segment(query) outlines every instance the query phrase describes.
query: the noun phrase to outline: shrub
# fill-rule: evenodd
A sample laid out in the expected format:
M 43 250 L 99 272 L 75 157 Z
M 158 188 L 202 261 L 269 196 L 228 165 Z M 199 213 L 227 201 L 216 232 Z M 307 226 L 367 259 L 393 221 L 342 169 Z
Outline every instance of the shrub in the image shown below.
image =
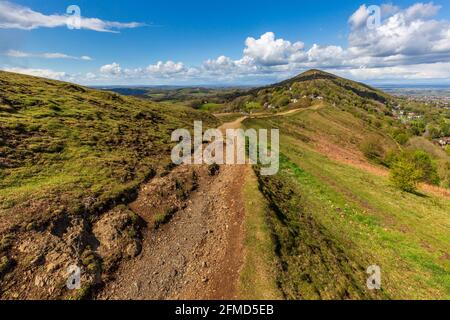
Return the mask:
M 428 129 L 428 133 L 430 137 L 434 139 L 439 138 L 443 135 L 442 134 L 439 128 L 435 126 L 430 125 Z
M 375 161 L 381 163 L 383 162 L 384 155 L 385 153 L 383 147 L 379 141 L 372 137 L 363 141 L 360 145 L 360 150 L 363 152 L 364 156 L 370 160 Z
M 400 133 L 396 135 L 395 134 L 394 138 L 396 141 L 397 142 L 401 145 L 405 145 L 408 141 L 409 140 L 409 136 L 405 133 Z
M 397 158 L 398 154 L 397 152 L 393 150 L 388 150 L 390 151 L 387 151 L 384 157 L 384 159 L 383 164 L 390 168 L 391 167 L 392 167 L 395 162 Z
M 429 155 L 426 152 L 419 150 L 412 152 L 404 152 L 394 158 L 391 173 L 391 181 L 399 188 L 408 192 L 414 192 L 416 189 L 417 183 L 424 182 L 439 186 L 440 180 L 436 165 Z
M 290 98 L 286 96 L 282 96 L 276 101 L 275 105 L 281 107 L 287 106 L 290 102 Z
M 424 151 L 418 150 L 413 153 L 413 160 L 416 167 L 422 170 L 423 175 L 421 181 L 435 185 L 439 185 L 440 181 L 439 176 L 437 172 L 437 167 L 435 163 L 432 159 L 430 155 Z
M 411 130 L 413 134 L 417 136 L 421 136 L 425 131 L 426 130 L 426 126 L 424 122 L 422 121 L 413 121 L 411 124 Z
M 421 178 L 422 172 L 416 168 L 412 162 L 405 158 L 401 158 L 396 161 L 393 166 L 390 174 L 390 178 L 396 187 L 404 191 L 408 192 L 412 192 L 416 191 L 417 185 Z

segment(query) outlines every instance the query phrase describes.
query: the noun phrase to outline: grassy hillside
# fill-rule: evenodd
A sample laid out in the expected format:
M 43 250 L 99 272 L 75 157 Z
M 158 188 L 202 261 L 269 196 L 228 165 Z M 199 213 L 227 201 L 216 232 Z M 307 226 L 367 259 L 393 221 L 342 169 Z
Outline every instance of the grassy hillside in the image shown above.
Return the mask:
M 389 135 L 388 124 L 383 131 L 377 125 L 370 125 L 352 109 L 343 108 L 325 103 L 316 108 L 311 108 L 289 116 L 275 116 L 271 118 L 245 120 L 245 126 L 256 128 L 279 128 L 281 133 L 280 145 L 282 155 L 279 175 L 271 177 L 259 177 L 260 188 L 271 205 L 272 211 L 268 216 L 268 224 L 274 237 L 276 247 L 275 252 L 282 267 L 277 276 L 278 283 L 285 297 L 291 299 L 386 299 L 448 299 L 450 295 L 450 222 L 450 199 L 431 193 L 414 194 L 402 192 L 392 186 L 383 167 L 368 162 L 360 149 L 361 142 L 368 137 L 373 137 L 386 149 L 394 149 L 399 147 Z M 371 265 L 380 265 L 382 274 L 382 291 L 371 291 L 366 289 L 366 269 Z
M 389 178 L 390 157 L 405 150 L 421 150 L 430 155 L 437 167 L 442 187 L 449 184 L 449 155 L 425 137 L 414 137 L 409 124 L 393 118 L 392 109 L 401 101 L 376 89 L 313 69 L 296 77 L 272 86 L 252 90 L 235 101 L 236 110 L 243 110 L 256 104 L 260 110 L 275 111 L 301 108 L 300 112 L 269 117 L 249 119 L 243 122 L 246 128 L 279 128 L 281 135 L 280 142 L 281 154 L 280 173 L 270 177 L 260 176 L 258 167 L 254 168 L 258 177 L 259 187 L 270 207 L 265 214 L 266 235 L 272 235 L 272 243 L 266 247 L 272 248 L 279 265 L 275 277 L 282 295 L 288 299 L 448 299 L 450 295 L 450 202 L 448 190 L 423 185 L 417 193 L 405 193 L 396 188 Z M 372 265 L 380 265 L 382 274 L 382 289 L 378 291 L 367 290 L 367 268 Z M 260 259 L 269 254 L 261 252 Z M 265 264 L 271 261 L 270 255 Z
M 216 120 L 212 117 L 181 106 L 170 108 L 135 98 L 121 96 L 115 93 L 93 90 L 71 84 L 4 72 L 0 73 L 0 232 L 15 226 L 23 227 L 45 223 L 48 219 L 63 214 L 77 214 L 100 211 L 106 207 L 127 200 L 139 184 L 154 174 L 155 170 L 169 164 L 171 147 L 170 134 L 175 128 L 191 128 L 195 119 L 204 121 L 206 125 L 216 125 Z
M 331 104 L 337 104 L 339 107 L 365 116 L 373 120 L 389 113 L 389 106 L 394 100 L 392 97 L 380 91 L 363 84 L 344 79 L 328 73 L 316 70 L 311 70 L 291 79 L 272 85 L 265 87 L 253 89 L 241 94 L 241 96 L 229 103 L 232 110 L 260 110 L 264 109 L 277 110 L 291 108 L 308 107 L 318 101 L 327 101 Z
M 430 106 L 428 111 L 422 108 L 422 113 L 414 113 L 410 120 L 407 116 L 398 117 L 399 113 L 408 114 L 410 102 L 405 99 L 397 98 L 364 84 L 352 81 L 318 70 L 310 70 L 291 79 L 269 86 L 250 90 L 227 104 L 235 111 L 275 113 L 292 109 L 309 109 L 299 121 L 292 125 L 299 139 L 313 141 L 314 145 L 322 151 L 355 163 L 365 164 L 366 160 L 391 166 L 393 155 L 405 150 L 422 150 L 429 154 L 436 165 L 440 180 L 436 183 L 448 188 L 450 182 L 449 173 L 450 157 L 433 142 L 427 134 L 434 125 L 429 118 L 443 123 L 449 119 L 445 110 Z M 312 111 L 319 108 L 317 112 Z

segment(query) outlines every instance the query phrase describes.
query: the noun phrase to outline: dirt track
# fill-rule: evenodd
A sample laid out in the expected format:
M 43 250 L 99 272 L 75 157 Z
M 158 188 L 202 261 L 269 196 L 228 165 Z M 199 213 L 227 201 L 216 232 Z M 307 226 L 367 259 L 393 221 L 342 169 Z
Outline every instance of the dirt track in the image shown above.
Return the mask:
M 221 165 L 218 176 L 210 177 L 206 172 L 206 166 L 179 166 L 171 174 L 175 176 L 185 170 L 195 170 L 199 177 L 199 187 L 186 201 L 187 207 L 175 213 L 172 220 L 157 230 L 149 229 L 145 231 L 142 252 L 139 257 L 122 264 L 114 277 L 98 295 L 99 299 L 238 299 L 238 284 L 240 268 L 243 262 L 244 214 L 244 205 L 242 197 L 242 190 L 249 167 L 245 165 Z M 220 129 L 238 128 L 245 117 L 226 124 Z M 143 187 L 136 203 L 146 203 L 144 190 L 152 187 L 152 182 Z M 131 204 L 132 209 L 142 216 L 148 215 L 141 206 Z
M 247 165 L 221 165 L 219 174 L 215 177 L 211 177 L 206 173 L 207 165 L 202 166 L 180 166 L 171 173 L 172 176 L 186 174 L 186 170 L 194 170 L 199 176 L 199 187 L 186 201 L 186 206 L 177 212 L 169 222 L 157 230 L 149 229 L 145 231 L 142 252 L 139 257 L 121 264 L 114 277 L 98 295 L 99 299 L 239 299 L 238 287 L 240 270 L 244 260 L 244 201 L 242 197 L 242 189 L 245 184 L 245 180 L 251 168 Z M 145 190 L 155 190 L 155 180 L 142 188 L 136 203 L 129 205 L 139 216 L 151 218 L 152 213 L 144 206 L 152 201 L 150 194 L 146 194 Z M 222 131 L 239 128 L 246 118 L 262 118 L 274 116 L 273 114 L 262 113 L 245 116 L 221 126 Z M 277 114 L 277 116 L 289 115 L 306 109 L 295 109 Z M 310 109 L 316 109 L 321 106 L 315 106 Z

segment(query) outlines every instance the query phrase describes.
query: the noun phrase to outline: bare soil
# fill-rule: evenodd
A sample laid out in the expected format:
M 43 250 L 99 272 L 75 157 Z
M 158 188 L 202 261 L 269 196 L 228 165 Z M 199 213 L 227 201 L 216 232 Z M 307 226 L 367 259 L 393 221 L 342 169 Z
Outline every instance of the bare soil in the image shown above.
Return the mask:
M 148 222 L 149 228 L 145 231 L 141 254 L 135 259 L 122 263 L 113 277 L 95 298 L 99 299 L 239 299 L 238 290 L 239 275 L 244 259 L 244 219 L 245 210 L 242 193 L 245 179 L 250 169 L 248 165 L 221 165 L 218 175 L 211 177 L 205 164 L 201 166 L 180 166 L 170 173 L 170 176 L 154 180 L 142 187 L 137 200 L 129 207 Z M 177 203 L 178 210 L 169 222 L 156 229 L 152 227 L 152 219 L 161 207 L 167 206 L 170 194 L 165 199 L 155 195 L 171 177 L 190 176 L 193 171 L 198 179 L 198 186 L 183 203 Z M 223 125 L 220 129 L 238 128 L 245 116 L 233 122 Z

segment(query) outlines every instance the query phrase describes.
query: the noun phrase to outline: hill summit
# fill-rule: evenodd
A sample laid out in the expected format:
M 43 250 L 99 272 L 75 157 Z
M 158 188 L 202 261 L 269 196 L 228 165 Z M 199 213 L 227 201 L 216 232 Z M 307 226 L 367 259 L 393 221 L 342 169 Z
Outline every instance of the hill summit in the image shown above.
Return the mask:
M 264 87 L 255 88 L 243 93 L 231 103 L 231 109 L 250 111 L 258 109 L 271 109 L 278 110 L 283 109 L 307 107 L 320 100 L 332 105 L 337 105 L 348 110 L 353 108 L 369 110 L 375 110 L 378 112 L 385 113 L 389 112 L 388 106 L 394 103 L 395 98 L 379 90 L 364 84 L 343 78 L 330 73 L 319 70 L 312 69 L 290 79 Z

